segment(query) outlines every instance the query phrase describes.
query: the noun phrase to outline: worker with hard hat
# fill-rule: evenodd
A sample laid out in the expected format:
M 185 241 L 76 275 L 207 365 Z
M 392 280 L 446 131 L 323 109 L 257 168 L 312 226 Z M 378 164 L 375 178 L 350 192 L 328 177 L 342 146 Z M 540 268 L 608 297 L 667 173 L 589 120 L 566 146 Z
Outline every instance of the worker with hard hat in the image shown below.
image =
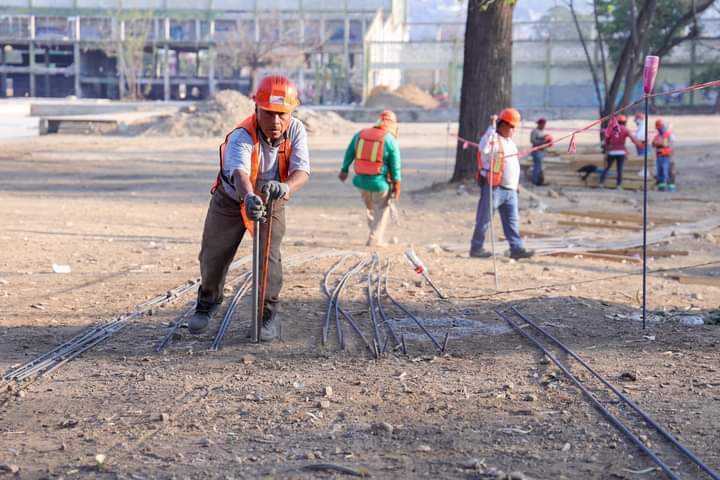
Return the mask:
M 518 193 L 520 174 L 520 165 L 517 146 L 512 139 L 515 128 L 520 125 L 521 119 L 520 113 L 515 108 L 506 108 L 497 116 L 491 116 L 491 124 L 480 140 L 478 148 L 478 179 L 481 186 L 481 194 L 476 214 L 476 220 L 469 256 L 479 258 L 488 258 L 492 256 L 491 252 L 484 249 L 485 236 L 492 219 L 492 212 L 497 209 L 500 215 L 505 236 L 510 246 L 510 257 L 514 259 L 528 258 L 534 255 L 534 251 L 525 249 L 519 230 Z M 491 197 L 493 202 L 492 209 L 490 202 Z
M 552 143 L 553 139 L 551 135 L 545 133 L 546 119 L 544 118 L 539 118 L 536 122 L 536 127 L 531 132 L 530 139 L 533 149 L 531 153 L 531 157 L 533 162 L 532 169 L 532 183 L 537 186 L 545 184 L 544 177 L 543 161 L 546 148 Z
M 645 130 L 645 117 L 643 112 L 637 111 L 634 115 L 634 120 L 636 127 L 635 133 L 635 137 L 643 143 L 642 147 L 636 147 L 636 151 L 638 156 L 644 156 L 645 152 L 646 145 Z
M 263 246 L 270 236 L 269 258 L 267 262 L 267 282 L 262 311 L 260 340 L 269 341 L 279 336 L 278 302 L 282 284 L 282 271 L 280 247 L 285 231 L 285 204 L 309 179 L 310 171 L 306 129 L 292 114 L 299 104 L 298 92 L 294 83 L 284 76 L 272 75 L 262 78 L 253 97 L 256 105 L 255 113 L 243 120 L 227 134 L 219 150 L 219 172 L 211 191 L 212 195 L 205 220 L 200 255 L 201 283 L 198 292 L 196 308 L 188 324 L 189 331 L 195 335 L 206 331 L 214 309 L 222 303 L 225 280 L 229 266 L 246 231 L 252 232 L 255 224 L 265 216 L 267 203 L 273 201 L 272 218 L 267 220 L 260 229 L 260 241 Z
M 674 136 L 671 132 L 669 126 L 665 124 L 662 119 L 657 119 L 655 125 L 657 132 L 651 143 L 656 153 L 656 175 L 657 189 L 660 191 L 676 191 L 675 178 L 672 157 L 673 152 Z
M 621 189 L 622 185 L 624 161 L 627 155 L 627 150 L 625 143 L 628 138 L 639 148 L 644 148 L 644 143 L 631 133 L 626 126 L 627 117 L 621 114 L 613 117 L 609 122 L 604 134 L 604 142 L 606 150 L 606 167 L 601 175 L 600 184 L 603 185 L 608 174 L 614 163 L 617 165 L 617 170 L 616 188 Z
M 350 166 L 354 167 L 353 185 L 360 190 L 362 199 L 366 208 L 369 232 L 366 246 L 385 246 L 384 235 L 390 213 L 391 202 L 399 199 L 401 187 L 401 162 L 398 141 L 398 122 L 395 113 L 391 111 L 383 111 L 375 124 L 356 133 L 347 147 L 343 163 L 338 178 L 343 182 L 348 178 Z

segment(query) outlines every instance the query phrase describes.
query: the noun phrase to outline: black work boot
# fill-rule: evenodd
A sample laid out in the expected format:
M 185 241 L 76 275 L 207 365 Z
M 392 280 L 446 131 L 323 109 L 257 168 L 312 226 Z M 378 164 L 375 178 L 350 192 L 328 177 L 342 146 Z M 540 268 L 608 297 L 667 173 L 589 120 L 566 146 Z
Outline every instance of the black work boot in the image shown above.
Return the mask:
M 280 330 L 281 328 L 279 315 L 277 313 L 276 309 L 265 307 L 260 333 L 260 340 L 264 342 L 269 342 L 280 337 Z
M 188 322 L 188 331 L 192 334 L 199 334 L 203 333 L 207 330 L 211 316 L 211 313 L 207 310 L 201 310 L 197 309 L 190 318 Z
M 531 258 L 536 253 L 532 250 L 529 250 L 524 248 L 520 248 L 520 249 L 511 250 L 510 253 L 510 257 L 515 260 Z
M 471 248 L 469 255 L 470 257 L 479 258 L 489 258 L 493 255 L 491 252 L 486 250 L 483 248 Z

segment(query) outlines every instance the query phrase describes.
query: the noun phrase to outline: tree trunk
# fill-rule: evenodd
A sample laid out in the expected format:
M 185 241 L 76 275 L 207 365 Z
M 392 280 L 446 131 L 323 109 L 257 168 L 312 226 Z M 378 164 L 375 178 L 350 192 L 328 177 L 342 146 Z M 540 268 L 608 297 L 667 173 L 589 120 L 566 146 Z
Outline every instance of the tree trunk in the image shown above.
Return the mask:
M 463 75 L 460 104 L 459 131 L 460 137 L 476 142 L 487 127 L 491 115 L 499 113 L 503 108 L 511 106 L 512 32 L 513 1 L 505 0 L 469 0 L 466 25 L 464 55 Z M 460 182 L 473 177 L 477 169 L 475 148 L 462 149 L 462 142 L 457 143 L 455 168 L 450 182 Z

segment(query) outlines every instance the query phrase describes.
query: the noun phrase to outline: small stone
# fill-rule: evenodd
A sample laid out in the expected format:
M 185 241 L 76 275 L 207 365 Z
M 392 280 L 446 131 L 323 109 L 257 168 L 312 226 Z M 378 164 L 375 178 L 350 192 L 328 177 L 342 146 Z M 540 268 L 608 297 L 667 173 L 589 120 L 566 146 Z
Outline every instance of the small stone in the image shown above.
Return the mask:
M 253 355 L 248 354 L 241 356 L 240 361 L 240 362 L 247 365 L 251 364 L 255 362 L 255 358 Z
M 508 478 L 510 480 L 528 480 L 528 477 L 522 472 L 518 471 L 514 471 L 514 472 L 509 473 Z
M 0 278 L 0 285 L 5 285 L 9 284 L 9 281 L 3 278 Z
M 333 395 L 333 390 L 331 386 L 326 386 L 325 389 L 325 396 L 328 397 L 332 397 Z
M 568 442 L 566 442 L 563 446 L 561 450 L 563 452 L 568 452 L 570 450 L 571 446 L 572 445 Z
M 24 398 L 26 396 L 26 392 L 23 390 L 19 390 L 16 392 L 16 396 L 20 398 Z
M 163 413 L 160 414 L 158 420 L 162 422 L 166 422 L 169 421 L 170 417 L 168 414 L 163 412 Z
M 483 469 L 486 465 L 485 464 L 484 459 L 479 459 L 475 458 L 469 460 L 463 464 L 463 468 L 479 471 Z
M 697 300 L 704 300 L 704 298 L 702 294 L 698 293 L 693 293 L 691 296 L 692 299 Z
M 417 451 L 422 452 L 431 452 L 432 450 L 432 449 L 429 445 L 423 444 L 422 444 L 417 447 Z
M 391 240 L 391 243 L 395 245 L 396 245 L 400 242 L 399 241 L 398 237 L 394 236 L 393 236 Z
M 634 382 L 638 380 L 638 376 L 637 373 L 633 372 L 625 372 L 621 374 L 620 379 L 622 380 Z
M 95 456 L 95 460 L 98 466 L 101 466 L 105 464 L 107 458 L 105 454 L 98 454 Z
M 373 423 L 372 429 L 373 431 L 378 432 L 385 432 L 389 434 L 393 434 L 394 428 L 390 423 L 384 422 L 379 422 L 374 424 Z
M 553 189 L 549 189 L 547 193 L 547 196 L 551 198 L 559 198 L 560 195 L 554 190 Z
M 13 464 L 0 464 L 0 472 L 4 472 L 13 474 L 17 474 L 20 470 L 18 466 Z
M 523 401 L 532 402 L 536 401 L 538 397 L 532 394 L 526 394 L 522 399 Z
M 574 292 L 575 291 L 577 291 L 577 287 L 575 285 L 571 285 L 570 288 L 570 290 Z
M 330 401 L 326 400 L 322 400 L 318 403 L 318 407 L 321 409 L 328 409 L 330 406 L 331 405 Z
M 316 457 L 314 453 L 315 452 L 309 451 L 305 453 L 303 457 L 308 460 L 314 460 Z
M 207 448 L 214 444 L 214 443 L 211 439 L 207 438 L 204 438 L 200 440 L 200 446 Z

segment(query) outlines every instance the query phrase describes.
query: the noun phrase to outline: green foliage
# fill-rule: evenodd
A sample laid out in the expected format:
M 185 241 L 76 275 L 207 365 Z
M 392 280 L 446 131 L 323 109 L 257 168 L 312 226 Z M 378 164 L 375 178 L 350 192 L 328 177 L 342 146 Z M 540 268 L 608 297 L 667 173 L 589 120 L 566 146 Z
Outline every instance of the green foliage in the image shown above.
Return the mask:
M 600 19 L 600 29 L 608 47 L 610 58 L 616 64 L 623 49 L 631 34 L 633 16 L 632 7 L 632 0 L 596 0 Z M 690 19 L 674 32 L 672 30 L 677 24 L 679 19 L 692 10 L 693 0 L 657 0 L 656 9 L 647 39 L 649 48 L 648 52 L 655 52 L 662 47 L 669 34 L 679 37 L 687 34 L 689 29 L 694 28 Z M 641 0 L 636 0 L 636 15 L 645 2 Z

